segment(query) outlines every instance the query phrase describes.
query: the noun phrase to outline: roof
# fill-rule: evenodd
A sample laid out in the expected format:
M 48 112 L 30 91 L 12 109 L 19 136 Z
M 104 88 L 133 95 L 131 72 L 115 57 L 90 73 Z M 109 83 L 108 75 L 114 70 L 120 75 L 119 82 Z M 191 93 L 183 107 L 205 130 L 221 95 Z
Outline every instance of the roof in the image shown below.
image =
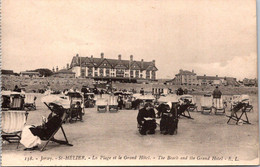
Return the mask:
M 5 74 L 9 75 L 7 74 L 11 75 L 14 74 L 13 70 L 3 70 L 2 68 L 1 73 L 1 74 L 5 75 Z
M 176 76 L 181 75 L 196 75 L 196 73 L 186 70 L 180 70 L 178 74 L 176 74 Z
M 54 73 L 57 74 L 74 74 L 76 73 L 71 71 L 73 70 L 69 69 L 70 70 L 66 69 L 62 69 Z
M 105 58 L 102 58 L 84 57 L 75 56 L 72 58 L 71 67 L 78 66 L 94 67 L 98 68 L 99 67 L 104 68 L 107 66 L 111 68 L 122 68 L 129 69 L 130 66 L 130 69 L 147 70 L 156 71 L 158 70 L 155 65 L 153 61 L 149 62 L 143 61 L 135 61 L 135 60 L 131 62 L 130 60 L 109 59 Z
M 216 80 L 225 79 L 223 77 L 211 76 L 197 76 L 198 81 L 199 79 L 212 80 Z
M 31 75 L 29 74 L 34 75 L 40 75 L 40 73 L 39 72 L 29 71 L 23 71 L 19 73 L 24 74 Z

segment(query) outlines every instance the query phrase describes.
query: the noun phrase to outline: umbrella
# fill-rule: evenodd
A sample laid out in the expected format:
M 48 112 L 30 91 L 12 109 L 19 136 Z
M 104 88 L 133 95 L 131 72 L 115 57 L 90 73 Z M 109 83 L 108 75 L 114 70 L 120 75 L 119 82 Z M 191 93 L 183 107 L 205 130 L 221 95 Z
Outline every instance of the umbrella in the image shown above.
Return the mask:
M 43 97 L 42 96 L 41 101 L 43 102 L 44 104 L 44 102 L 48 104 L 49 103 L 53 103 L 63 106 L 65 108 L 70 108 L 70 100 L 67 98 L 69 97 L 57 95 L 48 95 Z

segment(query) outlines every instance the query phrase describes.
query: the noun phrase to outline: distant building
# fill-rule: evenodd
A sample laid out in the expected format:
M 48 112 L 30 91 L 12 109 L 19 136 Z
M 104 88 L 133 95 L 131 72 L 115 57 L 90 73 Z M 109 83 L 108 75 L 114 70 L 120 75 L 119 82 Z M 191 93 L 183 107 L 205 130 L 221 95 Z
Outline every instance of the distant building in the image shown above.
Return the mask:
M 64 69 L 60 70 L 54 73 L 53 76 L 53 77 L 66 78 L 75 78 L 75 72 L 72 72 L 72 69 Z
M 223 83 L 223 79 L 225 78 L 221 77 L 218 77 L 218 75 L 214 76 L 209 76 L 203 75 L 205 76 L 197 76 L 198 84 L 201 85 L 211 85 L 215 86 L 220 85 Z
M 243 85 L 246 86 L 257 86 L 257 79 L 252 79 L 244 78 L 243 81 Z
M 2 68 L 1 73 L 3 75 L 15 75 L 13 71 L 14 70 L 3 70 Z
M 197 76 L 195 72 L 194 74 L 194 70 L 190 71 L 180 69 L 178 74 L 176 74 L 174 79 L 172 80 L 172 84 L 175 85 L 196 85 L 198 84 L 197 80 Z
M 130 59 L 131 60 L 123 60 L 121 59 L 121 55 L 118 55 L 118 59 L 109 59 L 105 58 L 103 53 L 101 53 L 101 57 L 99 58 L 94 58 L 93 56 L 89 57 L 81 57 L 77 54 L 78 55 L 74 56 L 71 62 L 70 68 L 72 69 L 72 72 L 75 72 L 75 77 L 80 77 L 84 78 L 85 77 L 92 78 L 95 80 L 106 80 L 113 81 L 132 82 L 136 82 L 139 80 L 156 80 L 156 71 L 158 70 L 155 65 L 155 60 L 151 61 L 152 62 L 147 62 L 142 59 L 141 61 L 137 61 L 133 60 L 133 56 L 131 54 Z
M 35 77 L 39 77 L 40 75 L 40 73 L 38 72 L 25 71 L 21 71 L 23 72 L 20 72 L 20 76 L 34 78 Z

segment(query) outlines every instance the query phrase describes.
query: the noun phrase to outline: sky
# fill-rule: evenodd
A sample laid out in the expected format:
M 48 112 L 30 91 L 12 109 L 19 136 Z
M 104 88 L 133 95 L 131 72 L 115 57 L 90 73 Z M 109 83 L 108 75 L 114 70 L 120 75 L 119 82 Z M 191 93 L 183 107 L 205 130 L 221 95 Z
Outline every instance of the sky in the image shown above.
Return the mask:
M 150 61 L 155 60 L 158 69 L 157 78 L 173 78 L 180 70 L 194 70 L 197 75 L 207 75 L 230 76 L 240 79 L 257 77 L 256 8 L 256 0 L 166 0 L 162 1 L 156 0 L 145 1 L 133 0 L 52 0 L 2 0 L 2 69 L 14 70 L 16 72 L 41 68 L 65 67 L 77 53 L 84 57 L 89 56 L 100 57 L 100 52 L 104 53 L 105 58 L 117 58 L 120 53 L 123 59 L 129 60 L 132 54 L 136 60 Z

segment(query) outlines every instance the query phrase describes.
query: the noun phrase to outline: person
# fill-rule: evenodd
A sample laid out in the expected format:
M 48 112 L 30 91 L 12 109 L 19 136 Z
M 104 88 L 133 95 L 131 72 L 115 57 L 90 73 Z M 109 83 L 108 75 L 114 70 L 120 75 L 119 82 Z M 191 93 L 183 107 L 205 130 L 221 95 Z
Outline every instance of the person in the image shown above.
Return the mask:
M 178 95 L 183 95 L 184 93 L 183 89 L 180 87 L 179 89 L 178 87 L 177 94 Z
M 144 106 L 144 108 L 140 109 L 137 117 L 137 121 L 138 123 L 141 127 L 140 131 L 139 131 L 141 135 L 146 135 L 146 133 L 151 134 L 155 134 L 156 125 L 155 116 L 155 112 L 151 103 L 146 103 Z
M 219 89 L 217 85 L 215 89 L 213 92 L 213 98 L 219 98 L 220 99 L 222 95 L 222 93 Z
M 222 93 L 219 89 L 217 85 L 215 89 L 213 92 L 213 106 L 215 109 L 215 113 L 217 109 L 218 108 L 221 106 L 221 99 Z
M 123 97 L 120 95 L 119 95 L 117 100 L 119 109 L 123 109 L 124 101 L 123 102 Z
M 144 95 L 144 90 L 145 89 L 141 88 L 140 93 L 142 95 Z
M 160 128 L 161 134 L 167 135 L 168 134 L 172 135 L 177 133 L 177 128 L 178 120 L 177 113 L 177 109 L 174 107 L 173 106 L 172 102 L 168 102 L 167 104 L 161 104 L 159 107 L 159 111 L 161 114 Z
M 15 87 L 13 91 L 16 92 L 21 92 L 21 90 L 16 84 Z
M 22 133 L 20 143 L 24 145 L 25 146 L 25 150 L 34 150 L 38 148 L 38 144 L 39 146 L 41 144 L 41 140 L 48 140 L 61 124 L 62 122 L 62 117 L 65 111 L 65 109 L 61 106 L 54 103 L 50 103 L 49 105 L 53 112 L 50 113 L 47 119 L 47 121 L 45 120 L 44 119 L 42 125 L 34 127 L 36 126 L 33 125 L 29 126 L 25 126 L 22 131 Z M 58 142 L 60 142 L 59 141 L 53 138 L 52 140 Z
M 72 122 L 72 118 L 77 117 L 79 117 L 79 119 L 82 123 L 83 122 L 82 115 L 83 115 L 81 105 L 79 101 L 77 101 L 76 104 L 74 104 L 70 113 L 70 122 Z

